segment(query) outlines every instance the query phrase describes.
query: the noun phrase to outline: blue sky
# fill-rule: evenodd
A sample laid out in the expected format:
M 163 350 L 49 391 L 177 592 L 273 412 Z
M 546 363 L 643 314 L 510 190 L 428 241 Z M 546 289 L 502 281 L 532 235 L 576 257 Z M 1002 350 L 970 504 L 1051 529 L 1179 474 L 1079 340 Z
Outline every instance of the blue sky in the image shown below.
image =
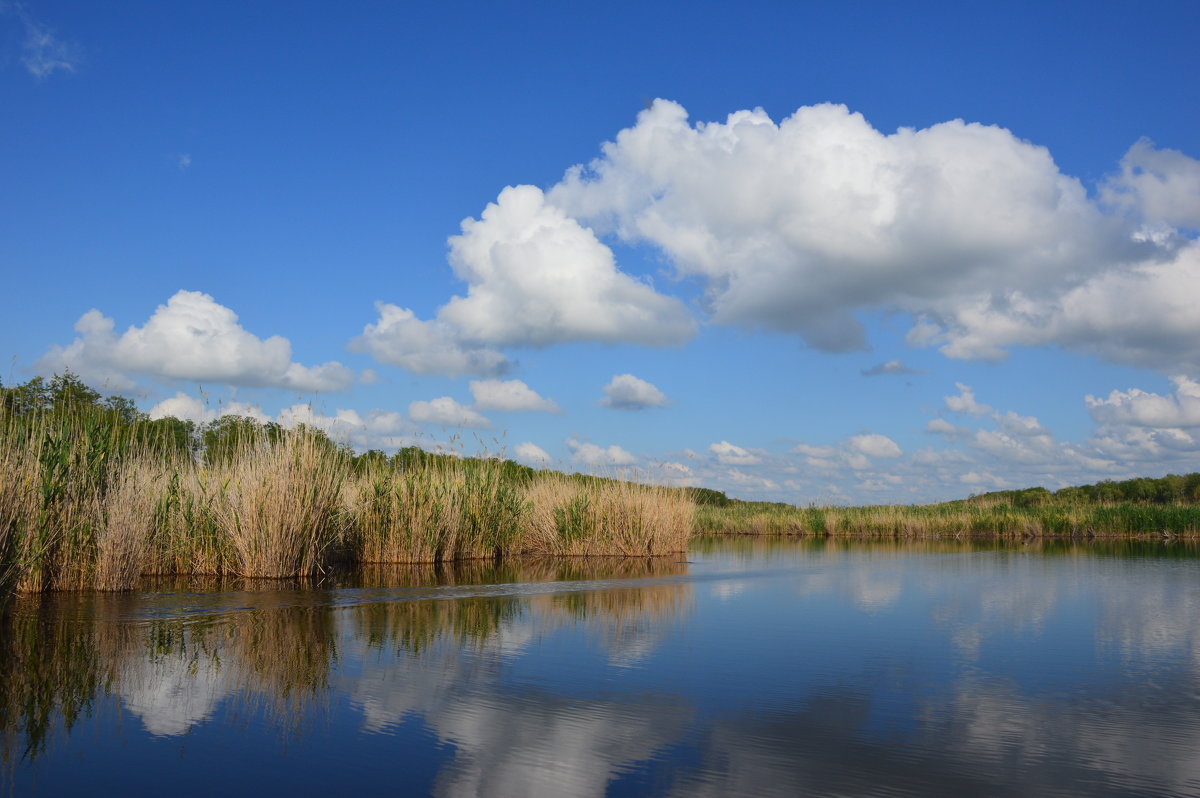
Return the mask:
M 6 279 L 0 330 L 6 385 L 68 367 L 99 388 L 133 396 L 144 410 L 207 420 L 229 411 L 319 425 L 359 447 L 485 445 L 535 465 L 643 476 L 791 503 L 929 501 L 1003 487 L 1067 484 L 1200 469 L 1200 109 L 1195 101 L 1200 5 L 1188 3 L 549 4 L 98 3 L 0 0 L 0 266 Z

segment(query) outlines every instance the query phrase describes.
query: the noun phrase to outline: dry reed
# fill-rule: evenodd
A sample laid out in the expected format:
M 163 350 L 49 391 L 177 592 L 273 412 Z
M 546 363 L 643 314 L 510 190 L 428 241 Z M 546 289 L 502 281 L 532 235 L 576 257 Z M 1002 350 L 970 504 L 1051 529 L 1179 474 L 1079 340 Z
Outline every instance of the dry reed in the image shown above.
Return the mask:
M 685 494 L 668 488 L 612 480 L 585 482 L 570 478 L 546 475 L 525 490 L 531 507 L 526 521 L 523 548 L 526 552 L 547 555 L 587 556 L 592 555 L 654 556 L 684 551 L 692 530 L 695 505 Z
M 275 578 L 312 573 L 320 569 L 325 551 L 340 539 L 338 510 L 340 490 L 344 475 L 337 453 L 315 436 L 299 430 L 276 441 L 250 442 L 229 462 L 216 466 L 210 479 L 221 486 L 213 498 L 212 513 L 233 554 L 233 568 L 239 575 Z

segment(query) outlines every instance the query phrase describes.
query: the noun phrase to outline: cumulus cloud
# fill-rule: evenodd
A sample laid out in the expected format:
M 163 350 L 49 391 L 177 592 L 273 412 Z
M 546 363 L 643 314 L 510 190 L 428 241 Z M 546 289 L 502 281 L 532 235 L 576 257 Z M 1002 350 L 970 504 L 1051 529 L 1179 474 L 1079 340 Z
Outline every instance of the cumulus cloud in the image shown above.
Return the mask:
M 866 376 L 899 375 L 918 375 L 927 373 L 926 371 L 912 368 L 907 366 L 899 360 L 894 359 L 876 365 L 867 369 L 861 370 L 861 375 Z
M 1143 138 L 1134 144 L 1120 162 L 1120 171 L 1102 187 L 1102 199 L 1151 224 L 1163 224 L 1174 227 L 1200 229 L 1200 162 L 1176 150 L 1156 148 L 1151 140 Z
M 952 412 L 977 416 L 985 415 L 992 412 L 992 407 L 978 402 L 971 387 L 960 382 L 955 384 L 959 391 L 959 395 L 943 397 L 947 408 Z
M 278 335 L 263 340 L 242 328 L 235 313 L 204 293 L 182 290 L 158 307 L 143 327 L 132 326 L 118 336 L 114 321 L 94 308 L 83 315 L 74 327 L 79 336 L 67 347 L 54 346 L 36 364 L 42 374 L 69 369 L 94 384 L 101 384 L 112 390 L 128 390 L 134 386 L 133 376 L 146 376 L 165 381 L 181 380 L 317 392 L 345 390 L 353 384 L 353 372 L 336 361 L 310 367 L 293 362 L 290 341 Z
M 727 441 L 723 440 L 718 443 L 711 444 L 709 449 L 716 457 L 719 462 L 726 465 L 756 465 L 764 462 L 761 454 L 755 453 Z
M 571 452 L 573 461 L 592 467 L 631 465 L 637 461 L 636 457 L 618 445 L 611 445 L 606 448 L 594 444 L 573 439 L 566 439 L 566 445 Z
M 816 348 L 834 352 L 866 348 L 865 331 L 855 314 L 865 309 L 907 312 L 916 320 L 909 342 L 940 347 L 948 357 L 997 359 L 1015 345 L 1061 345 L 1119 362 L 1164 369 L 1180 361 L 1200 371 L 1200 320 L 1183 306 L 1200 288 L 1195 242 L 1171 226 L 1195 231 L 1200 219 L 1200 162 L 1178 151 L 1157 149 L 1147 140 L 1133 145 L 1095 203 L 1078 180 L 1060 172 L 1049 152 L 999 127 L 955 121 L 885 134 L 840 104 L 803 107 L 779 123 L 760 109 L 736 111 L 723 122 L 691 123 L 681 105 L 660 99 L 603 147 L 599 159 L 573 168 L 547 194 L 548 202 L 602 234 L 655 247 L 667 255 L 679 276 L 696 278 L 706 290 L 706 307 L 714 322 L 795 332 Z
M 378 318 L 375 323 L 366 325 L 361 336 L 351 342 L 351 350 L 367 352 L 380 362 L 400 367 L 418 375 L 471 376 L 494 377 L 507 373 L 512 365 L 503 353 L 480 345 L 464 341 L 457 327 L 438 320 L 422 321 L 411 310 L 388 303 L 376 302 Z
M 152 420 L 168 417 L 172 417 L 205 425 L 223 416 L 239 416 L 251 418 L 263 423 L 273 420 L 257 406 L 235 401 L 223 403 L 214 408 L 206 402 L 178 391 L 174 396 L 163 400 L 154 405 L 147 413 Z
M 206 424 L 228 416 L 249 417 L 261 423 L 275 422 L 288 429 L 303 425 L 322 430 L 334 440 L 362 448 L 393 449 L 418 443 L 413 426 L 398 412 L 380 409 L 361 412 L 350 409 L 337 409 L 332 416 L 317 411 L 311 404 L 297 404 L 284 408 L 273 418 L 259 407 L 235 401 L 221 403 L 214 407 L 204 401 L 181 392 L 154 405 L 147 413 L 151 419 L 170 417 Z
M 362 413 L 352 409 L 337 409 L 333 415 L 327 415 L 318 411 L 310 404 L 297 404 L 280 411 L 275 420 L 287 429 L 302 425 L 321 429 L 333 439 L 363 448 L 390 449 L 413 445 L 418 442 L 412 424 L 399 412 L 377 408 Z
M 1200 426 L 1200 383 L 1182 376 L 1171 377 L 1175 389 L 1171 394 L 1164 396 L 1134 388 L 1124 392 L 1113 390 L 1105 400 L 1088 395 L 1085 400 L 1088 411 L 1096 421 L 1105 424 L 1123 424 L 1141 427 L 1174 428 Z
M 469 382 L 470 390 L 475 401 L 475 406 L 482 410 L 543 412 L 552 413 L 562 413 L 555 401 L 542 397 L 520 380 L 483 380 Z
M 852 436 L 848 441 L 849 448 L 870 457 L 883 458 L 896 458 L 902 456 L 902 450 L 893 440 L 881 434 L 871 433 Z
M 631 374 L 620 374 L 613 377 L 603 389 L 605 396 L 600 402 L 601 406 L 622 410 L 638 410 L 654 407 L 663 407 L 669 403 L 668 398 L 654 385 Z
M 450 239 L 450 262 L 457 276 L 468 284 L 467 296 L 454 297 L 439 312 L 439 319 L 455 325 L 467 339 L 494 344 L 543 346 L 573 341 L 604 341 L 662 346 L 682 343 L 695 333 L 695 320 L 679 300 L 657 293 L 653 287 L 617 270 L 612 250 L 598 240 L 593 232 L 558 208 L 546 203 L 542 191 L 532 185 L 504 188 L 496 202 L 488 205 L 478 219 L 463 220 L 461 234 Z
M 1120 230 L 1091 203 L 1079 182 L 1060 173 L 1048 152 L 997 127 L 953 121 L 918 130 L 903 128 L 887 136 L 839 104 L 804 107 L 778 124 L 760 109 L 734 112 L 723 122 L 692 124 L 679 104 L 660 100 L 639 115 L 636 125 L 620 132 L 587 167 L 574 167 L 549 194 L 550 201 L 577 217 L 627 240 L 650 242 L 666 251 L 681 274 L 700 277 L 708 287 L 709 308 L 715 321 L 797 332 L 815 347 L 835 352 L 865 347 L 863 328 L 851 313 L 856 308 L 889 305 L 911 310 L 972 294 L 991 296 L 1003 288 L 1044 285 L 1048 274 L 1066 276 L 1095 259 L 1137 250 L 1121 242 Z
M 1200 221 L 1200 161 L 1142 140 L 1132 146 L 1094 201 L 1078 179 L 1062 173 L 1048 151 L 1002 128 L 957 120 L 885 134 L 842 105 L 805 106 L 778 123 L 760 109 L 735 111 L 722 122 L 692 123 L 681 105 L 660 99 L 602 147 L 600 158 L 571 168 L 547 193 L 528 185 L 509 187 L 450 239 L 450 264 L 468 289 L 445 304 L 431 322 L 409 317 L 407 326 L 432 325 L 433 332 L 390 346 L 366 346 L 377 358 L 425 373 L 487 373 L 498 361 L 445 368 L 426 364 L 422 352 L 449 340 L 454 362 L 488 347 L 552 345 L 576 340 L 661 346 L 681 343 L 695 334 L 696 320 L 681 301 L 620 270 L 608 241 L 648 246 L 665 256 L 676 278 L 695 281 L 703 290 L 701 305 L 713 323 L 794 332 L 815 348 L 836 353 L 868 346 L 859 312 L 882 310 L 907 314 L 914 321 L 908 341 L 956 358 L 1001 359 L 1014 346 L 1059 345 L 1121 363 L 1200 374 L 1200 314 L 1192 314 L 1188 298 L 1200 293 L 1200 246 L 1193 238 Z M 912 373 L 897 360 L 864 370 L 866 376 Z
M 451 397 L 446 396 L 427 401 L 421 400 L 410 403 L 408 410 L 409 417 L 416 422 L 446 427 L 460 427 L 484 429 L 491 427 L 491 422 L 476 411 L 459 403 Z
M 523 442 L 516 446 L 514 452 L 517 459 L 521 462 L 532 465 L 544 466 L 552 462 L 552 458 L 548 452 L 531 442 Z

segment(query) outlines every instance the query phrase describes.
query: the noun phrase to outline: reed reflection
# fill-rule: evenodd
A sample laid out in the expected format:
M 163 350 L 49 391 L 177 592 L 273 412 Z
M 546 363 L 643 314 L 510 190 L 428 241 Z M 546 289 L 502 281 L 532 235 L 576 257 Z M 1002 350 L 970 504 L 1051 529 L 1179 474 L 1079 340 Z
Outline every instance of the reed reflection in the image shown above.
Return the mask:
M 259 580 L 155 580 L 151 594 L 43 594 L 18 597 L 0 617 L 0 730 L 6 761 L 36 760 L 54 734 L 67 735 L 105 699 L 114 699 L 153 736 L 176 736 L 209 721 L 257 716 L 284 733 L 299 733 L 327 711 L 336 691 L 386 701 L 371 684 L 370 662 L 403 663 L 404 670 L 422 682 L 453 680 L 454 674 L 441 667 L 441 660 L 461 658 L 464 650 L 499 653 L 518 651 L 535 633 L 581 622 L 616 655 L 633 661 L 645 650 L 656 623 L 671 620 L 689 606 L 690 586 L 676 583 L 618 590 L 624 580 L 679 576 L 687 565 L 658 559 L 532 560 L 520 562 L 380 567 L 324 580 L 270 583 Z M 525 595 L 521 585 L 567 581 L 580 588 L 563 593 Z M 454 599 L 422 594 L 420 588 L 462 587 Z M 350 680 L 339 668 L 348 661 L 356 663 Z M 369 588 L 370 601 L 346 600 Z M 488 594 L 470 595 L 475 586 L 490 586 Z

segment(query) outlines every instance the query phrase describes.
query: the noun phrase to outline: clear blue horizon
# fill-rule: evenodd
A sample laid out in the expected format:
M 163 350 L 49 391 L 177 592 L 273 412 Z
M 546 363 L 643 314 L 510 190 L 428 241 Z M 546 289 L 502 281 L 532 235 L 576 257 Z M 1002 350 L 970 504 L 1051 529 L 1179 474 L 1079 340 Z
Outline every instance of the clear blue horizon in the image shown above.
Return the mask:
M 1132 3 L 692 4 L 397 4 L 0 2 L 0 259 L 6 287 L 0 323 L 5 385 L 69 368 L 99 389 L 133 396 L 144 411 L 208 420 L 228 411 L 319 425 L 359 448 L 439 447 L 458 437 L 537 466 L 639 474 L 748 498 L 795 502 L 917 502 L 997 489 L 1200 470 L 1200 113 L 1191 87 L 1200 71 L 1200 6 L 1191 2 Z

